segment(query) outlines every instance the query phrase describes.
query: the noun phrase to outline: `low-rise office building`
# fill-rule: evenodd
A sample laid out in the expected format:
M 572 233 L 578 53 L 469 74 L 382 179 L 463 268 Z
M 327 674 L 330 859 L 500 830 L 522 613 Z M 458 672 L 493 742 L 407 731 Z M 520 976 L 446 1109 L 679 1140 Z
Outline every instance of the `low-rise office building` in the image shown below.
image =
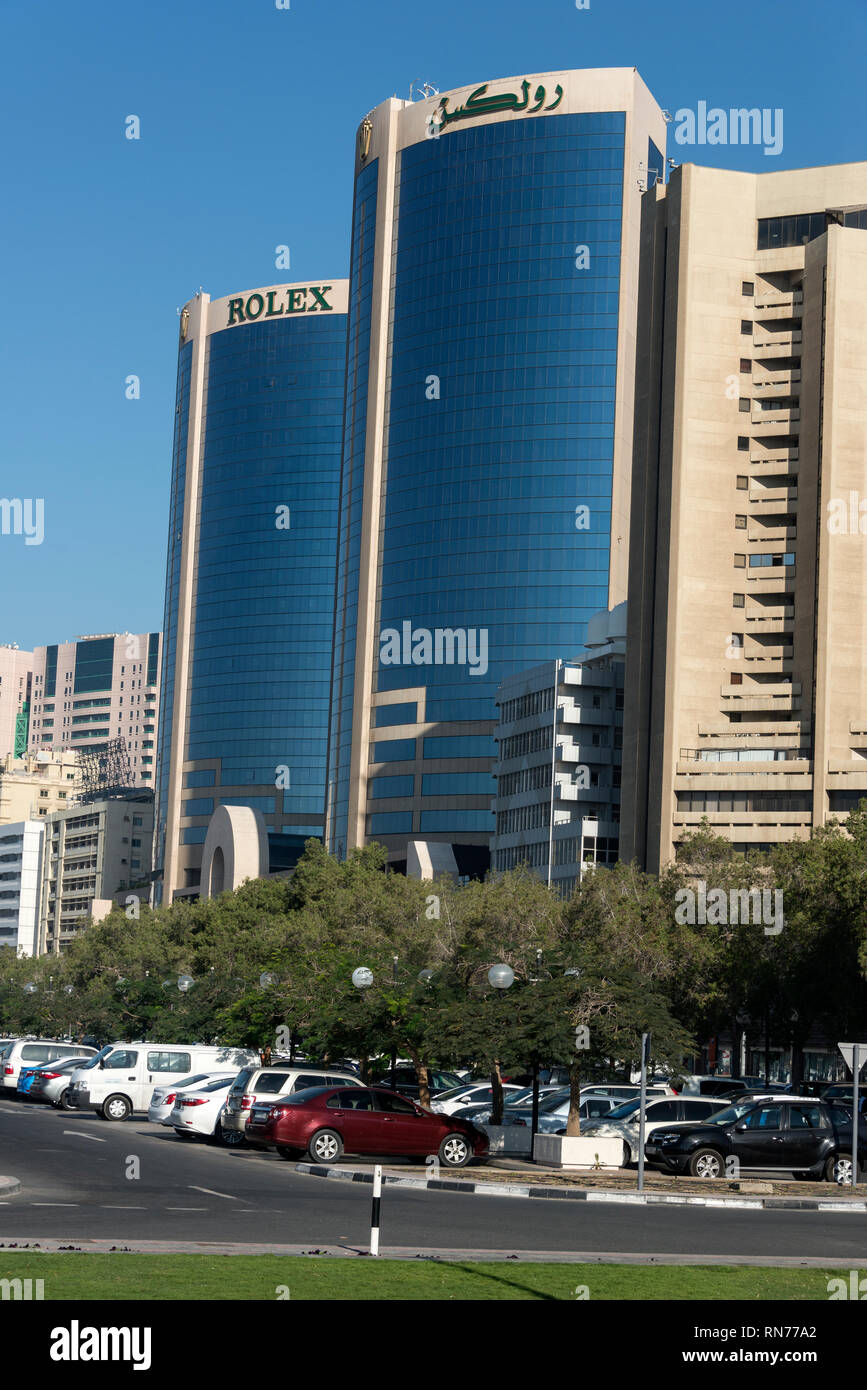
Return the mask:
M 35 820 L 26 820 L 21 822 L 0 826 L 0 947 L 9 946 L 19 955 L 31 956 L 37 954 L 39 932 L 39 916 L 42 858 L 46 823 Z
M 10 754 L 0 759 L 0 825 L 45 818 L 55 811 L 64 809 L 72 802 L 79 776 L 78 758 L 73 750 L 26 753 L 17 758 Z
M 144 901 L 149 899 L 154 820 L 152 793 L 146 788 L 137 793 L 79 803 L 47 819 L 41 878 L 38 953 L 58 953 L 71 941 L 88 918 L 102 919 L 117 901 L 124 903 L 128 897 Z
M 623 688 L 625 652 L 625 603 L 608 613 L 599 614 L 588 622 L 587 655 L 578 660 L 547 662 L 506 679 L 498 688 L 499 721 L 494 734 L 499 746 L 495 772 L 497 792 L 494 804 L 496 827 L 492 845 L 492 867 L 501 873 L 523 863 L 564 896 L 572 892 L 589 864 L 613 865 L 618 859 Z

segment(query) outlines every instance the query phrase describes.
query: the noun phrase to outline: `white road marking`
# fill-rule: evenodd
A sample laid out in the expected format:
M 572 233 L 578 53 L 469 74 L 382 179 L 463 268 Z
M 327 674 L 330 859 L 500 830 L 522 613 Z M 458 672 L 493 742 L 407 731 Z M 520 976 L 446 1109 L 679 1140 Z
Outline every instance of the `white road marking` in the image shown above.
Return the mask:
M 209 1210 L 206 1208 L 176 1207 L 166 1207 L 165 1211 L 188 1212 L 204 1212 Z
M 242 1200 L 238 1197 L 230 1194 L 225 1194 L 221 1193 L 195 1185 L 190 1185 L 191 1190 L 198 1190 L 208 1195 L 212 1195 L 230 1200 Z
M 100 1142 L 104 1143 L 108 1140 L 97 1137 L 97 1136 L 78 1131 L 62 1131 L 62 1134 L 86 1138 L 94 1142 Z
M 78 1207 L 79 1203 L 74 1203 L 32 1202 L 29 1204 L 38 1207 Z
M 102 1204 L 100 1209 L 117 1210 L 147 1210 L 147 1208 L 142 1206 L 110 1205 L 108 1204 Z

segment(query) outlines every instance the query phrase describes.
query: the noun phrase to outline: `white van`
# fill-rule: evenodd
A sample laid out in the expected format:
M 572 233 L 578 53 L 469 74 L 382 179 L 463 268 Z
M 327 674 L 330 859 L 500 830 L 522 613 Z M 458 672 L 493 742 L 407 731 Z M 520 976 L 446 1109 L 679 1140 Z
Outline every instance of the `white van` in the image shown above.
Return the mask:
M 55 1040 L 30 1038 L 10 1040 L 0 1047 L 0 1089 L 4 1093 L 16 1093 L 19 1075 L 22 1068 L 35 1067 L 48 1062 L 77 1057 L 81 1058 L 96 1056 L 95 1048 Z
M 226 1046 L 176 1045 L 139 1041 L 134 1043 L 119 1042 L 107 1046 L 87 1064 L 72 1073 L 67 1095 L 70 1108 L 93 1109 L 105 1120 L 124 1120 L 133 1112 L 147 1112 L 154 1088 L 197 1072 L 239 1069 L 261 1062 L 256 1050 Z

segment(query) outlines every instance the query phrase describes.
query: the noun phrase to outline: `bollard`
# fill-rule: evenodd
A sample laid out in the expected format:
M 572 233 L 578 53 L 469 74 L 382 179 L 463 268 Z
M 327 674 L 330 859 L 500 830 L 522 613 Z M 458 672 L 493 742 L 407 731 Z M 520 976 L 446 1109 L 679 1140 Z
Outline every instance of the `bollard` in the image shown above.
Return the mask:
M 371 1224 L 370 1255 L 376 1257 L 379 1253 L 379 1240 L 382 1176 L 382 1165 L 375 1165 L 374 1170 Z

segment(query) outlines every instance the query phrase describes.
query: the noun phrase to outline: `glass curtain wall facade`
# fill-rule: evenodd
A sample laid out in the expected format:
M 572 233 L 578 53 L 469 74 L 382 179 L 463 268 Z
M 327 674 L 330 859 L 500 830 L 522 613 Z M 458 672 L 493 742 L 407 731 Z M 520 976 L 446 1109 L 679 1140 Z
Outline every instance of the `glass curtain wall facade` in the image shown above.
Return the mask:
M 359 158 L 352 268 L 350 342 L 365 338 L 364 317 L 370 318 L 370 349 L 349 381 L 349 393 L 367 390 L 367 432 L 347 430 L 340 543 L 345 599 L 335 633 L 335 699 L 332 719 L 330 844 L 339 854 L 369 838 L 384 841 L 394 862 L 405 860 L 409 838 L 449 841 L 460 869 L 483 870 L 493 825 L 496 689 L 506 677 L 584 644 L 587 619 L 619 595 L 611 568 L 614 474 L 623 454 L 617 390 L 625 358 L 621 337 L 633 303 L 624 304 L 624 199 L 649 151 L 648 120 L 662 145 L 664 121 L 647 93 L 638 133 L 631 82 L 597 83 L 587 111 L 574 73 L 531 78 L 560 108 L 555 115 L 490 117 L 439 128 L 437 112 L 459 103 L 462 93 L 410 106 L 391 101 L 372 114 L 372 159 Z M 367 370 L 368 355 L 384 365 L 383 390 Z M 358 238 L 363 216 L 375 225 L 376 244 Z
M 163 897 L 196 890 L 208 820 L 218 805 L 249 806 L 261 811 L 276 850 L 323 834 L 338 502 L 346 346 L 346 281 L 317 286 L 322 303 L 309 288 L 278 287 L 211 302 L 204 296 L 192 302 L 180 370 L 165 610 L 167 639 L 162 701 L 168 723 L 159 768 L 158 862 L 163 865 Z

